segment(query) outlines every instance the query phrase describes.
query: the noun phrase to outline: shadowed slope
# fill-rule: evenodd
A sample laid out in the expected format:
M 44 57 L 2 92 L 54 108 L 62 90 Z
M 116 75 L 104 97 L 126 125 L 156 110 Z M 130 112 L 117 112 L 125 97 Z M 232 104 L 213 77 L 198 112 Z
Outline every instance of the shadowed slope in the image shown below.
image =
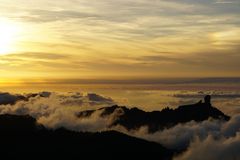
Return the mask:
M 29 155 L 33 154 L 48 155 L 53 155 L 60 158 L 61 156 L 80 157 L 84 155 L 82 154 L 88 152 L 103 153 L 110 155 L 119 152 L 123 153 L 128 152 L 132 153 L 137 152 L 137 155 L 148 155 L 149 151 L 153 155 L 158 157 L 162 159 L 170 159 L 173 152 L 163 147 L 159 143 L 150 142 L 137 138 L 126 135 L 115 131 L 99 132 L 95 133 L 81 132 L 75 132 L 67 130 L 62 128 L 55 130 L 49 130 L 44 127 L 40 125 L 36 125 L 36 120 L 33 118 L 28 116 L 6 115 L 0 115 L 0 131 L 1 143 L 0 147 L 1 153 L 8 155 L 12 155 L 25 154 Z

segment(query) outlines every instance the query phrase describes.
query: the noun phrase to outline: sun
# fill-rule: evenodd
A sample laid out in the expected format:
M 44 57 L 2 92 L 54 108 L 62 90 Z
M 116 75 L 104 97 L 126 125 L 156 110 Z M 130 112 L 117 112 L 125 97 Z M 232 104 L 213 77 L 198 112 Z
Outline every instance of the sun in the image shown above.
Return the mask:
M 13 50 L 14 44 L 17 40 L 17 38 L 19 31 L 20 28 L 15 24 L 11 22 L 6 20 L 1 20 L 0 18 L 0 55 L 7 54 Z

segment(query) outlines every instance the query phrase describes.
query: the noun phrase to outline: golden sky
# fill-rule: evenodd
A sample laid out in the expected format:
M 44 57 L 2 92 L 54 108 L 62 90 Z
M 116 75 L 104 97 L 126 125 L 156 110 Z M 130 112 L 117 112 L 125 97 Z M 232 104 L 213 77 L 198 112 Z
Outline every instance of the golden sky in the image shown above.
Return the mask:
M 234 0 L 59 0 L 0 0 L 0 72 L 2 81 L 10 79 L 55 78 L 124 77 L 189 77 L 240 76 L 240 52 L 240 0 Z

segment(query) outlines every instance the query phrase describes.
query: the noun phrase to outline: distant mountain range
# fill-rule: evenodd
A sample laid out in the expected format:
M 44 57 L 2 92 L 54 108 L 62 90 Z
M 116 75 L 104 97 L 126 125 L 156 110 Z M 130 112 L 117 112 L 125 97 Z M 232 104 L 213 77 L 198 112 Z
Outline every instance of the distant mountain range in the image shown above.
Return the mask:
M 106 117 L 118 112 L 117 116 L 109 127 L 120 125 L 124 127 L 129 130 L 133 130 L 138 129 L 143 126 L 147 126 L 149 129 L 149 133 L 153 133 L 157 131 L 172 127 L 180 123 L 185 123 L 193 120 L 197 122 L 206 120 L 210 117 L 216 119 L 226 120 L 226 121 L 230 119 L 230 117 L 226 115 L 211 105 L 211 97 L 208 97 L 209 101 L 206 96 L 204 104 L 202 101 L 192 105 L 181 106 L 176 109 L 165 108 L 161 111 L 146 112 L 137 108 L 130 109 L 126 107 L 114 106 L 110 107 L 106 107 L 96 110 L 89 110 L 77 113 L 77 117 L 82 118 L 91 116 L 95 111 L 101 111 L 101 116 Z

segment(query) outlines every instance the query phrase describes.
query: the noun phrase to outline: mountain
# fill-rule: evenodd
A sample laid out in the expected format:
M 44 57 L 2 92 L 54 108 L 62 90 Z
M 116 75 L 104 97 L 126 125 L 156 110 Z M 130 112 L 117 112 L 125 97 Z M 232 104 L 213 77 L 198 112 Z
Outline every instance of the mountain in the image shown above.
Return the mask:
M 149 132 L 152 133 L 163 129 L 172 127 L 180 123 L 184 123 L 195 120 L 194 121 L 198 122 L 206 120 L 210 118 L 228 121 L 230 117 L 226 115 L 216 108 L 211 105 L 211 98 L 209 95 L 204 98 L 204 102 L 200 101 L 198 103 L 190 105 L 180 106 L 176 109 L 165 108 L 161 111 L 146 112 L 137 108 L 130 109 L 126 107 L 117 106 L 117 105 L 111 107 L 107 107 L 101 108 L 97 110 L 89 110 L 77 113 L 77 117 L 82 118 L 91 116 L 95 111 L 102 111 L 100 116 L 105 117 L 112 116 L 114 113 L 115 117 L 113 122 L 108 126 L 110 127 L 120 125 L 124 127 L 129 130 L 137 129 L 143 126 L 149 126 Z
M 170 159 L 174 152 L 165 148 L 158 143 L 150 142 L 137 138 L 133 137 L 114 131 L 99 132 L 95 133 L 83 132 L 76 132 L 72 131 L 62 128 L 55 130 L 50 130 L 39 124 L 37 124 L 36 119 L 29 116 L 5 115 L 0 115 L 0 133 L 1 141 L 0 148 L 2 156 L 27 155 L 33 156 L 48 155 L 54 156 L 55 158 L 70 157 L 82 157 L 87 155 L 90 156 L 90 153 L 99 153 L 103 154 L 107 157 L 111 155 L 119 155 L 116 153 L 129 153 L 133 154 L 137 156 L 143 155 L 144 156 L 150 156 L 150 155 L 158 157 L 160 159 Z

